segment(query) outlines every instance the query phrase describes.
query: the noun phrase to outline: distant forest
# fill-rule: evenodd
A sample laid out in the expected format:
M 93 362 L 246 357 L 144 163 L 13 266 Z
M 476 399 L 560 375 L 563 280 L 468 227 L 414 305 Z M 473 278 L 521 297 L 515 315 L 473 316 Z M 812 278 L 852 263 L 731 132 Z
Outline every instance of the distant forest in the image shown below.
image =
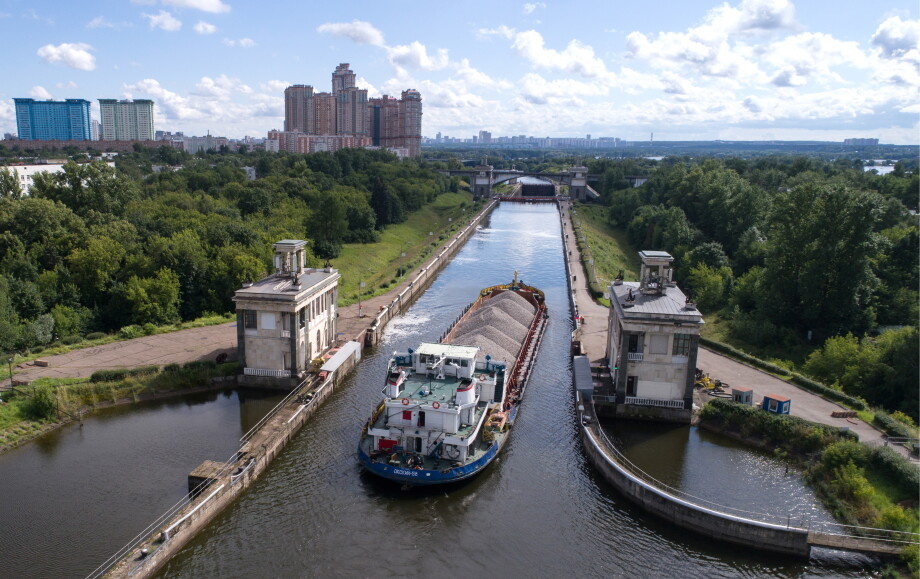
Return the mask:
M 29 196 L 23 196 L 16 179 L 0 167 L 0 351 L 24 350 L 49 343 L 54 340 L 99 331 L 109 332 L 130 325 L 167 324 L 208 314 L 232 311 L 231 297 L 243 282 L 262 278 L 270 268 L 273 242 L 285 238 L 308 239 L 309 262 L 317 267 L 337 256 L 343 244 L 375 242 L 381 229 L 434 200 L 442 192 L 457 190 L 458 180 L 441 175 L 422 161 L 400 160 L 388 152 L 351 149 L 308 155 L 228 153 L 191 156 L 168 147 L 119 155 L 116 170 L 103 163 L 68 163 L 61 174 L 37 173 Z M 248 181 L 243 166 L 254 166 L 258 179 Z

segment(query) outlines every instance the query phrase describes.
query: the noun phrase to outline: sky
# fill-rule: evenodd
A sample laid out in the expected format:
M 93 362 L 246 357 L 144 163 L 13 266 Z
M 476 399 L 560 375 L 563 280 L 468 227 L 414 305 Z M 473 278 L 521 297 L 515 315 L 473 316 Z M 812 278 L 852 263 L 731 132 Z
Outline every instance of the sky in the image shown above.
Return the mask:
M 195 135 L 264 137 L 269 130 L 283 128 L 285 86 L 304 83 L 329 92 L 332 72 L 339 63 L 349 63 L 360 85 L 373 97 L 417 88 L 423 99 L 422 135 L 469 138 L 484 129 L 495 136 L 576 137 L 614 137 L 634 141 L 705 140 L 836 140 L 861 137 L 878 138 L 883 144 L 920 144 L 920 24 L 917 0 L 733 0 L 650 0 L 444 1 L 100 0 L 0 0 L 0 26 L 4 47 L 0 105 L 0 133 L 16 133 L 13 97 L 90 99 L 97 119 L 99 98 L 147 98 L 155 100 L 155 129 Z

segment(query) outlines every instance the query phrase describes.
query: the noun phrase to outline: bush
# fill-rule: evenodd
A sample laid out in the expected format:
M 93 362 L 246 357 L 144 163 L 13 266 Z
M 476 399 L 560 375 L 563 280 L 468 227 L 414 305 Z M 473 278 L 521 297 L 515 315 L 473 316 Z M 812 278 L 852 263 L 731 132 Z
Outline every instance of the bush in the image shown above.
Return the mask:
M 885 473 L 887 478 L 896 484 L 907 493 L 916 496 L 916 492 L 920 485 L 920 468 L 890 447 L 876 447 L 871 449 L 868 458 L 868 462 L 873 468 Z
M 36 354 L 44 351 L 44 347 L 42 346 L 36 346 L 32 348 L 31 347 L 30 353 Z
M 144 324 L 142 330 L 144 335 L 152 335 L 157 333 L 157 327 L 149 322 Z
M 141 337 L 145 335 L 143 331 L 139 326 L 134 325 L 130 325 L 122 328 L 119 332 L 119 336 L 124 339 L 132 339 Z
M 88 334 L 86 337 L 87 340 L 95 340 L 103 338 L 107 335 L 106 334 L 102 332 L 95 332 Z
M 43 385 L 36 388 L 35 393 L 28 402 L 25 407 L 26 412 L 29 417 L 35 420 L 40 420 L 53 418 L 56 413 L 57 402 L 55 394 L 51 387 L 47 385 Z
M 129 369 L 117 369 L 99 370 L 93 373 L 90 378 L 90 382 L 109 382 L 123 380 L 129 377 L 154 374 L 159 372 L 159 366 L 153 365 Z
M 78 335 L 72 336 L 67 336 L 61 339 L 61 343 L 65 345 L 70 345 L 77 344 L 83 341 L 82 337 Z
M 875 416 L 872 423 L 877 426 L 890 436 L 898 437 L 913 438 L 917 437 L 916 429 L 911 427 L 896 419 L 882 410 L 878 409 L 874 409 Z
M 739 432 L 743 436 L 756 436 L 777 447 L 800 454 L 813 453 L 841 440 L 852 440 L 857 438 L 856 434 L 850 431 L 843 431 L 836 427 L 810 422 L 794 416 L 772 414 L 756 408 L 717 398 L 710 401 L 704 406 L 699 417 L 701 422 L 713 423 L 731 431 Z
M 183 366 L 184 369 L 192 370 L 203 369 L 213 369 L 217 367 L 216 361 L 212 360 L 197 360 L 185 363 Z
M 171 363 L 164 366 L 163 371 L 164 372 L 169 372 L 171 373 L 180 371 L 181 367 L 179 364 L 175 363 Z

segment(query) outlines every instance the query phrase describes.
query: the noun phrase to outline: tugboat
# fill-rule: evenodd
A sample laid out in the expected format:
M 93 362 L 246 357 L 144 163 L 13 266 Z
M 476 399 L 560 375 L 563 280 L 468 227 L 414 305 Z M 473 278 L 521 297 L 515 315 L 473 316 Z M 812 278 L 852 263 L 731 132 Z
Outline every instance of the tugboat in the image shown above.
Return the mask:
M 411 486 L 444 484 L 467 479 L 482 471 L 496 456 L 509 437 L 519 411 L 521 401 L 548 319 L 543 292 L 518 280 L 516 271 L 512 283 L 483 288 L 477 300 L 470 304 L 437 343 L 421 343 L 416 350 L 393 354 L 388 364 L 382 400 L 364 426 L 358 448 L 359 459 L 364 468 L 375 475 Z

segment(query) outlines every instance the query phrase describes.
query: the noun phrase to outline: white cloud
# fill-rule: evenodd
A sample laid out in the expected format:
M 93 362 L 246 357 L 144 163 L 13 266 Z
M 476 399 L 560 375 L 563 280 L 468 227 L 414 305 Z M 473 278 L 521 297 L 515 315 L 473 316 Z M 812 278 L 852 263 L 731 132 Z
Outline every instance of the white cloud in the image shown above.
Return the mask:
M 59 82 L 54 85 L 60 89 L 74 89 L 78 88 L 77 83 L 71 80 L 66 82 Z
M 41 86 L 34 86 L 29 93 L 32 98 L 43 100 L 49 100 L 53 98 L 50 92 Z
M 785 38 L 770 45 L 765 50 L 763 61 L 777 67 L 779 72 L 770 81 L 779 86 L 800 86 L 806 84 L 809 78 L 814 77 L 819 80 L 831 82 L 844 82 L 841 76 L 831 68 L 841 66 L 860 68 L 868 68 L 870 63 L 856 42 L 838 40 L 827 34 L 821 33 L 805 33 Z
M 484 73 L 472 67 L 468 59 L 462 59 L 455 67 L 455 80 L 467 87 L 478 87 L 504 90 L 512 88 L 514 84 L 502 79 L 495 79 Z
M 520 89 L 521 96 L 528 102 L 535 104 L 541 104 L 572 106 L 582 106 L 585 102 L 582 97 L 592 97 L 605 96 L 609 93 L 605 85 L 594 82 L 587 82 L 571 79 L 548 80 L 537 74 L 531 73 L 521 78 L 517 85 Z
M 920 51 L 920 21 L 902 21 L 898 16 L 887 19 L 880 25 L 872 37 L 871 43 L 878 48 L 883 56 L 893 58 L 909 56 L 916 62 Z
M 542 2 L 538 2 L 534 3 L 525 3 L 522 10 L 523 14 L 527 15 L 531 14 L 538 8 L 546 8 L 546 4 Z
M 261 84 L 260 87 L 263 91 L 266 91 L 272 93 L 282 93 L 285 89 L 293 84 L 293 83 L 287 81 L 279 80 L 270 80 Z
M 748 31 L 768 31 L 782 29 L 796 29 L 798 25 L 795 20 L 795 7 L 787 0 L 744 0 L 736 7 L 725 4 L 710 11 L 706 19 L 708 26 L 729 33 Z
M 438 49 L 434 55 L 429 55 L 425 46 L 416 41 L 408 45 L 404 45 L 387 48 L 388 56 L 391 63 L 399 67 L 406 67 L 428 71 L 440 70 L 446 67 L 449 63 L 448 52 L 446 49 Z
M 118 29 L 129 28 L 133 26 L 131 22 L 111 22 L 103 16 L 98 16 L 86 24 L 86 27 L 92 29 L 103 28 Z
M 499 36 L 511 40 L 514 36 L 516 32 L 514 28 L 509 27 L 505 25 L 501 25 L 493 29 L 482 28 L 477 31 L 478 34 L 483 37 L 492 36 Z
M 177 19 L 169 12 L 162 10 L 157 14 L 151 14 L 143 13 L 142 16 L 148 19 L 150 28 L 159 28 L 168 31 L 178 31 L 182 27 L 182 22 Z
M 231 11 L 230 5 L 225 4 L 220 0 L 162 0 L 163 5 L 169 5 L 181 8 L 188 8 L 211 13 L 223 13 Z
M 203 21 L 199 21 L 199 22 L 195 24 L 194 29 L 198 34 L 206 35 L 215 33 L 218 28 L 214 25 Z
M 336 36 L 345 37 L 350 39 L 358 44 L 378 46 L 384 46 L 384 38 L 383 33 L 368 22 L 356 20 L 349 23 L 325 23 L 316 28 L 319 33 L 329 33 Z
M 243 38 L 238 40 L 226 38 L 224 38 L 222 42 L 227 46 L 234 47 L 238 47 L 247 48 L 255 46 L 257 44 L 253 39 L 249 38 Z
M 196 85 L 196 94 L 215 98 L 219 100 L 226 101 L 230 99 L 232 93 L 236 92 L 244 94 L 251 94 L 253 91 L 249 86 L 244 84 L 237 78 L 232 78 L 222 74 L 216 78 L 212 78 L 207 76 L 202 77 Z
M 83 43 L 63 43 L 57 46 L 48 44 L 38 49 L 37 55 L 49 63 L 62 63 L 73 68 L 80 70 L 90 71 L 95 69 L 95 57 L 89 52 L 94 49 L 89 44 Z
M 531 62 L 535 67 L 561 71 L 586 77 L 605 77 L 609 74 L 603 61 L 595 56 L 593 48 L 573 39 L 563 51 L 545 48 L 543 36 L 533 29 L 516 34 L 512 46 L 520 56 Z

